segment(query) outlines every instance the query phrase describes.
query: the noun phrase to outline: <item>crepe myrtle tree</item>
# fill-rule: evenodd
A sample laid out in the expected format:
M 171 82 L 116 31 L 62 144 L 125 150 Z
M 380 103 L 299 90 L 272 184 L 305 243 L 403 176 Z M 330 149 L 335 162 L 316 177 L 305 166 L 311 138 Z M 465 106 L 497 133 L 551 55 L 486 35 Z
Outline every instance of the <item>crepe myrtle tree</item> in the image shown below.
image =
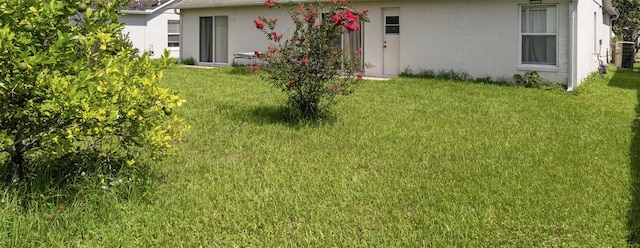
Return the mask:
M 151 61 L 147 55 L 136 57 L 131 45 L 122 35 L 123 24 L 119 22 L 119 9 L 130 0 L 95 1 L 85 0 L 0 0 L 0 97 L 0 168 L 6 181 L 21 181 L 42 168 L 63 162 L 84 154 L 94 154 L 107 160 L 131 164 L 143 156 L 160 158 L 172 152 L 171 141 L 179 137 L 188 128 L 179 117 L 171 113 L 171 109 L 180 105 L 185 101 L 169 90 L 159 86 L 163 69 L 169 64 L 168 55 L 159 61 Z
M 264 5 L 269 8 L 281 9 L 287 12 L 295 25 L 295 30 L 285 38 L 283 34 L 276 32 L 277 19 L 261 16 L 254 20 L 255 27 L 264 33 L 270 44 L 265 52 L 255 51 L 256 56 L 264 63 L 249 67 L 254 71 L 259 71 L 262 79 L 285 92 L 288 98 L 288 104 L 299 111 L 301 117 L 305 119 L 319 119 L 334 102 L 336 96 L 349 94 L 353 92 L 353 88 L 357 81 L 362 79 L 365 67 L 370 67 L 363 63 L 361 58 L 362 48 L 358 48 L 353 51 L 343 48 L 336 44 L 344 33 L 359 32 L 361 23 L 368 21 L 367 13 L 368 9 L 359 12 L 354 9 L 351 0 L 337 0 L 324 4 L 319 2 L 294 4 L 290 2 L 280 3 L 275 0 L 265 0 Z

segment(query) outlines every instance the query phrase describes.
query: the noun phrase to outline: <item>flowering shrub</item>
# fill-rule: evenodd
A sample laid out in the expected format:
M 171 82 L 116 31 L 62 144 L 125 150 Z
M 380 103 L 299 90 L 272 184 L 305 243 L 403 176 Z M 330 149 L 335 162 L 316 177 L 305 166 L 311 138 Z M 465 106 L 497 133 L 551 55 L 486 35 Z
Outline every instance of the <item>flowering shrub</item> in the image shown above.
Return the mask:
M 321 117 L 338 95 L 347 95 L 352 93 L 354 84 L 363 78 L 365 65 L 361 58 L 362 48 L 348 50 L 336 45 L 344 33 L 360 31 L 360 23 L 368 21 L 367 10 L 356 12 L 353 8 L 350 0 L 334 0 L 327 8 L 320 2 L 306 4 L 278 3 L 274 0 L 264 0 L 264 6 L 271 8 L 276 8 L 285 10 L 295 23 L 295 29 L 288 39 L 283 39 L 283 35 L 275 31 L 277 19 L 262 16 L 253 21 L 257 29 L 262 31 L 271 43 L 264 52 L 255 51 L 256 56 L 260 57 L 263 63 L 249 67 L 253 71 L 262 71 L 261 76 L 264 80 L 285 92 L 288 97 L 288 104 L 298 110 L 303 118 L 310 119 L 316 119 Z M 319 13 L 325 13 L 321 17 Z

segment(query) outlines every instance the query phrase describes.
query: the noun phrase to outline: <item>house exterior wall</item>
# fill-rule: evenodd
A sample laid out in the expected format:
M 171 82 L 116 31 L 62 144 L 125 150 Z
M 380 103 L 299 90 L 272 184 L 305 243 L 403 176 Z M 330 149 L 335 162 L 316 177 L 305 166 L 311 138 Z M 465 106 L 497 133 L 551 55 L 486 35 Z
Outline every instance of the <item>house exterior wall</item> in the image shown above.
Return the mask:
M 568 22 L 559 21 L 558 50 L 558 65 L 554 67 L 520 66 L 519 13 L 521 5 L 528 5 L 528 1 L 506 1 L 502 0 L 466 1 L 453 0 L 453 1 L 434 0 L 432 1 L 403 1 L 384 3 L 373 2 L 365 4 L 372 10 L 368 13 L 372 21 L 366 24 L 365 37 L 365 59 L 376 66 L 382 64 L 382 35 L 382 10 L 386 8 L 399 8 L 401 27 L 401 69 L 409 68 L 415 71 L 424 69 L 431 70 L 449 69 L 467 72 L 474 77 L 491 77 L 495 79 L 508 79 L 517 73 L 521 74 L 531 70 L 537 70 L 542 77 L 555 82 L 566 83 L 568 62 L 566 58 L 568 37 L 566 33 Z M 559 20 L 566 20 L 568 15 L 568 2 L 558 4 Z M 382 75 L 382 67 L 369 68 L 371 75 Z
M 181 37 L 182 51 L 181 59 L 193 58 L 199 64 L 208 64 L 199 62 L 199 25 L 200 17 L 228 16 L 228 35 L 229 39 L 228 48 L 228 59 L 229 63 L 233 63 L 233 54 L 247 52 L 264 51 L 269 43 L 265 36 L 261 31 L 257 30 L 253 21 L 259 16 L 265 16 L 279 19 L 277 26 L 276 31 L 287 36 L 291 34 L 293 23 L 289 18 L 287 14 L 280 10 L 272 10 L 268 9 L 263 6 L 250 6 L 246 7 L 239 7 L 207 9 L 182 9 L 182 35 Z M 239 64 L 247 61 L 238 61 Z
M 145 41 L 146 39 L 144 34 L 146 31 L 146 20 L 145 15 L 126 15 L 119 18 L 119 21 L 125 24 L 125 26 L 122 32 L 132 42 L 134 47 L 142 51 L 146 48 Z
M 601 7 L 603 5 L 601 0 L 595 1 L 580 1 L 576 3 L 576 22 L 578 26 L 576 29 L 576 44 L 575 48 L 576 52 L 576 67 L 574 85 L 575 87 L 590 74 L 598 68 L 599 63 L 598 58 L 607 64 L 607 53 L 610 48 L 611 36 L 611 20 L 607 15 L 603 15 Z M 602 39 L 602 45 L 599 44 Z
M 123 34 L 128 35 L 134 46 L 140 50 L 140 52 L 146 51 L 153 52 L 153 54 L 149 53 L 151 58 L 159 58 L 162 56 L 164 49 L 168 49 L 171 53 L 171 57 L 179 58 L 180 47 L 168 47 L 168 20 L 180 20 L 180 15 L 175 13 L 173 9 L 166 9 L 166 6 L 163 10 L 159 10 L 149 14 L 128 14 L 118 19 L 126 25 L 123 30 Z
M 356 3 L 358 9 L 369 8 L 370 21 L 364 25 L 364 60 L 375 67 L 367 69 L 366 76 L 385 76 L 383 71 L 384 53 L 383 12 L 387 9 L 398 9 L 400 14 L 400 69 L 423 70 L 451 69 L 468 73 L 473 77 L 490 77 L 494 79 L 509 79 L 515 74 L 523 74 L 528 71 L 538 71 L 543 78 L 554 82 L 566 84 L 571 80 L 579 82 L 587 75 L 597 68 L 597 59 L 594 61 L 594 33 L 598 40 L 602 37 L 604 50 L 609 42 L 608 28 L 602 20 L 602 11 L 593 0 L 578 0 L 580 14 L 575 16 L 580 20 L 594 17 L 594 10 L 598 19 L 595 34 L 593 30 L 594 22 L 575 22 L 575 29 L 579 48 L 571 51 L 571 0 L 557 0 L 552 3 L 544 1 L 543 5 L 557 5 L 558 32 L 557 37 L 557 66 L 521 65 L 520 7 L 532 5 L 528 1 L 516 0 L 434 0 L 408 1 L 365 1 Z M 278 9 L 268 9 L 263 6 L 235 7 L 194 9 L 182 9 L 183 46 L 181 58 L 193 57 L 198 62 L 199 40 L 199 16 L 229 16 L 229 64 L 235 53 L 265 50 L 268 43 L 263 34 L 255 28 L 253 21 L 257 16 L 276 17 L 280 20 L 276 31 L 287 35 L 287 15 Z M 575 52 L 577 60 L 577 69 L 572 72 L 571 59 Z M 582 41 L 588 35 L 590 42 Z M 586 25 L 591 31 L 583 31 Z

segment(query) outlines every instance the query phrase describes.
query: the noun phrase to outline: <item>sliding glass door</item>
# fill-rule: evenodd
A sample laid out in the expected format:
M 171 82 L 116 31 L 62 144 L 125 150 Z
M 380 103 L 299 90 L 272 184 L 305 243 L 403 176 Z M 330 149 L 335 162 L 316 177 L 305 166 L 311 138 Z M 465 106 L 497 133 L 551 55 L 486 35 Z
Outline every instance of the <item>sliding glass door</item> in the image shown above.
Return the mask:
M 199 30 L 200 31 L 199 38 L 199 49 L 200 53 L 199 58 L 199 62 L 212 63 L 213 61 L 213 17 L 200 17 L 200 21 Z
M 228 17 L 226 16 L 216 16 L 215 19 L 215 63 L 228 63 Z

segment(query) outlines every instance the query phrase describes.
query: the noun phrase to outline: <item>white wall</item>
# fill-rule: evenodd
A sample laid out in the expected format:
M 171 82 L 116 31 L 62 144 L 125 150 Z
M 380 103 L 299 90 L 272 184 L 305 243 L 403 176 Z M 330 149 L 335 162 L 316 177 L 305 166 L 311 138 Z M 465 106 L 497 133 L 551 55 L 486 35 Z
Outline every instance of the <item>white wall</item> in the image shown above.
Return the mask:
M 199 61 L 199 17 L 228 16 L 228 34 L 229 38 L 228 57 L 229 64 L 233 62 L 233 54 L 246 52 L 263 51 L 267 50 L 268 41 L 264 34 L 254 26 L 253 20 L 261 16 L 274 17 L 279 19 L 276 32 L 283 34 L 287 37 L 291 31 L 290 27 L 293 25 L 287 14 L 280 10 L 275 11 L 261 6 L 252 6 L 254 7 L 232 8 L 202 9 L 185 9 L 181 10 L 182 16 L 182 53 L 181 58 L 184 59 L 192 57 L 196 62 Z
M 559 21 L 559 62 L 557 68 L 543 68 L 528 66 L 520 66 L 519 19 L 519 4 L 528 4 L 528 1 L 484 0 L 433 0 L 431 1 L 401 1 L 390 3 L 366 3 L 371 10 L 370 14 L 371 22 L 366 24 L 365 44 L 366 60 L 375 65 L 382 64 L 382 9 L 396 7 L 400 8 L 401 36 L 401 68 L 409 68 L 415 71 L 422 69 L 434 70 L 449 69 L 464 71 L 474 77 L 511 78 L 515 73 L 522 74 L 530 70 L 537 70 L 541 76 L 555 82 L 566 83 L 568 61 L 563 59 L 566 55 L 568 22 Z M 568 3 L 558 3 L 559 20 L 566 20 L 568 15 Z M 378 67 L 368 70 L 375 75 L 382 74 L 382 68 Z
M 400 69 L 409 68 L 415 71 L 422 69 L 438 70 L 449 69 L 464 71 L 475 77 L 484 77 L 489 76 L 495 79 L 511 78 L 515 74 L 523 74 L 528 71 L 536 70 L 545 79 L 560 83 L 568 83 L 570 69 L 569 0 L 558 0 L 553 3 L 542 3 L 557 5 L 558 15 L 558 66 L 545 67 L 520 65 L 520 51 L 519 14 L 521 5 L 529 5 L 529 1 L 515 0 L 423 0 L 421 1 L 381 1 L 359 2 L 358 9 L 369 8 L 370 22 L 364 25 L 364 53 L 365 61 L 376 66 L 367 70 L 368 76 L 382 76 L 383 52 L 383 10 L 387 8 L 399 8 L 400 12 L 401 32 Z M 181 9 L 183 23 L 182 58 L 193 57 L 197 62 L 199 53 L 199 16 L 229 16 L 229 62 L 231 63 L 234 53 L 265 50 L 268 43 L 263 34 L 255 28 L 253 21 L 260 15 L 279 18 L 281 22 L 289 19 L 281 10 L 268 9 L 262 6 L 236 8 L 196 9 Z M 579 48 L 580 69 L 576 71 L 580 81 L 598 66 L 594 62 L 593 33 L 579 31 L 579 39 L 590 35 L 590 47 L 582 41 Z M 589 10 L 578 16 L 581 20 L 589 16 L 593 19 L 593 11 Z M 580 5 L 593 7 L 593 0 L 579 0 Z M 282 30 L 284 22 L 279 24 L 277 31 L 286 35 L 286 30 Z M 603 54 L 609 42 L 607 36 L 603 40 Z M 599 37 L 607 32 L 604 28 L 597 31 Z M 582 20 L 578 25 L 579 30 L 585 29 Z M 598 10 L 598 17 L 602 18 L 601 10 Z M 593 20 L 588 25 L 593 30 Z
M 576 66 L 574 86 L 576 86 L 585 79 L 588 75 L 597 70 L 599 63 L 598 61 L 599 55 L 601 60 L 605 63 L 607 62 L 606 53 L 610 46 L 611 37 L 610 20 L 607 16 L 603 16 L 601 5 L 603 0 L 596 0 L 594 1 L 577 1 L 576 22 L 578 26 L 576 29 Z M 602 40 L 602 46 L 601 48 L 599 40 Z
M 179 58 L 180 48 L 174 47 L 168 48 L 168 20 L 180 20 L 180 15 L 175 13 L 173 9 L 168 9 L 164 8 L 162 9 L 150 14 L 129 14 L 122 17 L 118 20 L 126 24 L 122 34 L 128 34 L 134 46 L 142 51 L 150 51 L 153 47 L 153 56 L 149 56 L 152 58 L 159 58 L 163 53 L 164 49 L 168 49 L 171 53 L 171 57 Z

